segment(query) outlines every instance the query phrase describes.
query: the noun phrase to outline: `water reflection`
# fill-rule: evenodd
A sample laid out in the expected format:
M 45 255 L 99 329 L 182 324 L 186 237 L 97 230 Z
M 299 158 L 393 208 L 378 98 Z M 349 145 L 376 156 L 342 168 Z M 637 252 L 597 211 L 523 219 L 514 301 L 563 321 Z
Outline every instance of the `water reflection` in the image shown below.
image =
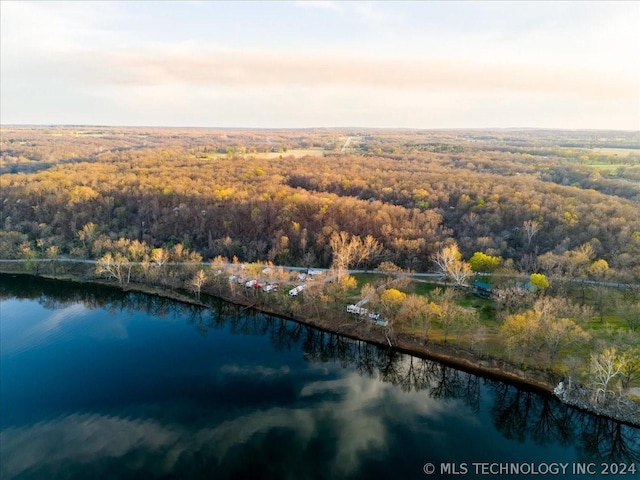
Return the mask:
M 455 453 L 442 447 L 460 440 L 457 429 L 480 445 L 474 454 L 481 455 L 482 443 L 492 435 L 481 422 L 488 417 L 497 434 L 492 441 L 511 445 L 508 440 L 521 444 L 573 446 L 580 462 L 640 462 L 640 430 L 573 409 L 549 397 L 457 370 L 439 363 L 402 354 L 208 298 L 208 310 L 153 296 L 29 279 L 0 277 L 0 299 L 18 297 L 33 300 L 52 313 L 34 327 L 50 333 L 84 319 L 88 311 L 100 309 L 119 319 L 126 313 L 133 315 L 142 312 L 156 319 L 186 322 L 202 336 L 214 337 L 224 330 L 235 336 L 267 338 L 275 352 L 304 352 L 304 368 L 295 365 L 292 357 L 275 364 L 257 362 L 255 358 L 216 358 L 217 364 L 190 366 L 211 371 L 192 385 L 187 382 L 178 384 L 198 392 L 191 396 L 163 396 L 97 412 L 74 412 L 28 422 L 6 423 L 0 434 L 1 478 L 89 478 L 93 477 L 138 478 L 143 471 L 149 479 L 177 473 L 186 478 L 230 478 L 262 472 L 260 478 L 315 478 L 370 477 L 421 478 L 420 463 L 429 460 L 453 461 Z M 29 342 L 43 344 L 52 340 L 51 335 L 31 336 Z M 109 322 L 122 326 L 121 338 L 126 338 L 127 322 Z M 481 461 L 485 458 L 458 457 L 460 461 Z M 381 461 L 390 458 L 396 459 L 393 465 Z M 430 458 L 423 453 L 428 444 Z M 3 343 L 3 355 L 9 354 Z

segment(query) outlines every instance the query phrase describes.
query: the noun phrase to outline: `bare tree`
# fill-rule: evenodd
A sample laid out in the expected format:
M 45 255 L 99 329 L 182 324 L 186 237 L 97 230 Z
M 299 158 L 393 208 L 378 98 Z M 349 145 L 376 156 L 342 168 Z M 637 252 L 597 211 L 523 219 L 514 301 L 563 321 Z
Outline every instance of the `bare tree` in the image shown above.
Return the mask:
M 593 379 L 594 391 L 593 402 L 597 403 L 606 401 L 607 394 L 611 381 L 620 374 L 624 367 L 626 360 L 623 356 L 619 355 L 617 350 L 612 347 L 608 347 L 598 354 L 591 354 L 591 365 L 590 372 Z
M 574 343 L 589 340 L 589 335 L 571 319 L 567 318 L 547 318 L 543 316 L 541 324 L 540 332 L 542 340 L 548 348 L 548 359 L 550 364 L 554 361 L 560 349 L 564 348 Z
M 343 231 L 339 232 L 335 232 L 331 235 L 330 244 L 333 255 L 333 260 L 332 267 L 339 282 L 347 275 L 350 266 L 359 264 L 378 252 L 381 248 L 377 241 L 370 235 L 366 237 L 364 241 L 358 236 L 349 234 L 348 232 Z
M 541 227 L 538 221 L 532 220 L 528 220 L 523 223 L 522 229 L 525 234 L 527 242 L 527 246 L 531 246 L 532 239 L 539 231 Z
M 464 285 L 466 281 L 473 273 L 470 266 L 467 262 L 463 261 L 457 243 L 452 244 L 452 245 L 445 247 L 434 256 L 433 260 L 438 266 L 446 277 L 451 278 L 456 285 Z
M 110 278 L 117 280 L 120 287 L 124 289 L 130 281 L 131 276 L 131 272 L 133 265 L 126 256 L 119 252 L 114 255 L 108 252 L 99 259 L 97 264 L 96 271 L 97 275 L 104 275 Z
M 450 266 L 453 262 L 457 261 L 460 256 L 460 253 L 457 244 L 454 243 L 453 245 L 445 247 L 436 254 L 433 258 L 433 260 L 438 266 L 444 275 L 447 275 Z
M 206 275 L 201 268 L 191 280 L 190 279 L 189 286 L 190 288 L 195 295 L 198 300 L 200 297 L 201 289 L 207 279 Z
M 157 267 L 161 268 L 169 261 L 170 257 L 169 252 L 163 248 L 154 248 L 151 252 L 151 260 Z

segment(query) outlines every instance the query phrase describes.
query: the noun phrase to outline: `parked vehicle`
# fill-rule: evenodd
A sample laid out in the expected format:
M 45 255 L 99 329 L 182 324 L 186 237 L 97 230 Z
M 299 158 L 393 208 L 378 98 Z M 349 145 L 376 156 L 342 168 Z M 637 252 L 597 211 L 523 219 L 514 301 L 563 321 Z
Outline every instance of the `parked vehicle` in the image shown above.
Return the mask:
M 302 292 L 305 288 L 305 285 L 299 285 L 289 291 L 289 296 L 296 296 Z
M 347 312 L 352 314 L 361 315 L 365 315 L 369 312 L 366 308 L 360 307 L 352 304 L 347 306 Z

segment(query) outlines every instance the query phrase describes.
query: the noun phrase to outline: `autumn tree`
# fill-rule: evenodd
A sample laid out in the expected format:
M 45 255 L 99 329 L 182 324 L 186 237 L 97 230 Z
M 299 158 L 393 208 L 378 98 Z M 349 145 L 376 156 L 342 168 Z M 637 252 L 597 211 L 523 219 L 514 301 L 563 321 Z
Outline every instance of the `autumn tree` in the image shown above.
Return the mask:
M 530 276 L 531 285 L 535 287 L 539 291 L 544 291 L 544 289 L 548 288 L 550 284 L 545 275 L 541 273 L 532 273 Z
M 599 353 L 595 353 L 591 354 L 590 369 L 590 373 L 594 387 L 593 396 L 593 402 L 597 404 L 605 402 L 607 398 L 607 394 L 610 390 L 610 386 L 613 379 L 621 374 L 626 362 L 626 358 L 615 349 L 617 348 L 609 347 L 604 349 Z
M 423 296 L 413 294 L 409 294 L 402 303 L 396 315 L 396 322 L 401 324 L 410 326 L 411 329 L 417 329 L 427 338 L 431 327 L 430 316 L 429 302 L 427 298 Z
M 441 250 L 433 257 L 433 261 L 437 264 L 440 269 L 445 276 L 453 281 L 457 285 L 462 285 L 466 284 L 466 280 L 472 275 L 472 270 L 468 263 L 462 260 L 462 256 L 456 243 L 453 243 L 452 245 L 445 247 Z
M 607 261 L 603 259 L 598 259 L 590 264 L 587 270 L 588 275 L 592 278 L 602 281 L 605 277 L 609 269 L 609 265 Z
M 490 273 L 496 270 L 500 265 L 502 259 L 498 256 L 494 256 L 488 255 L 482 252 L 475 252 L 473 256 L 470 258 L 469 263 L 472 271 L 477 272 Z
M 449 287 L 445 289 L 435 289 L 432 293 L 432 301 L 429 305 L 431 315 L 442 327 L 445 342 L 447 342 L 449 334 L 456 331 L 465 324 L 472 312 L 458 305 L 459 293 Z
M 384 317 L 390 320 L 394 320 L 403 303 L 407 297 L 406 293 L 400 291 L 394 288 L 386 289 L 380 294 L 379 299 L 381 310 Z
M 500 333 L 510 354 L 518 353 L 520 358 L 523 359 L 529 356 L 539 349 L 539 340 L 540 313 L 532 310 L 527 310 L 526 312 L 514 314 L 507 316 L 500 328 Z
M 542 340 L 547 348 L 549 365 L 554 361 L 560 349 L 564 348 L 574 343 L 587 341 L 590 337 L 575 321 L 569 318 L 549 318 L 543 317 L 539 330 Z
M 97 232 L 97 225 L 92 222 L 89 222 L 83 226 L 81 230 L 78 231 L 76 235 L 81 242 L 83 250 L 86 256 L 91 253 L 94 239 L 96 238 Z
M 325 289 L 331 301 L 341 304 L 345 303 L 348 293 L 357 287 L 357 282 L 356 278 L 350 275 L 345 275 L 326 285 Z
M 108 252 L 98 260 L 96 268 L 96 273 L 101 276 L 105 276 L 112 279 L 116 280 L 120 286 L 123 289 L 128 285 L 131 279 L 131 271 L 133 266 L 130 260 L 123 254 L 119 252 L 114 254 Z
M 207 281 L 207 277 L 203 269 L 200 269 L 196 274 L 189 282 L 189 287 L 199 301 L 202 287 L 205 283 Z
M 378 252 L 381 248 L 377 241 L 370 235 L 363 240 L 358 236 L 344 231 L 333 233 L 330 238 L 330 245 L 333 256 L 332 269 L 338 281 L 348 274 L 348 270 L 350 266 L 359 264 Z
M 361 301 L 360 301 L 362 305 L 369 305 L 373 307 L 379 303 L 379 296 L 375 287 L 372 284 L 368 283 L 361 288 L 360 295 Z
M 575 322 L 584 320 L 588 310 L 574 305 L 563 298 L 555 297 L 542 297 L 536 301 L 531 309 L 524 312 L 508 316 L 505 320 L 500 331 L 504 336 L 507 349 L 512 352 L 520 349 L 524 356 L 532 354 L 545 346 L 549 365 L 554 361 L 561 350 L 574 344 L 588 341 L 591 337 Z

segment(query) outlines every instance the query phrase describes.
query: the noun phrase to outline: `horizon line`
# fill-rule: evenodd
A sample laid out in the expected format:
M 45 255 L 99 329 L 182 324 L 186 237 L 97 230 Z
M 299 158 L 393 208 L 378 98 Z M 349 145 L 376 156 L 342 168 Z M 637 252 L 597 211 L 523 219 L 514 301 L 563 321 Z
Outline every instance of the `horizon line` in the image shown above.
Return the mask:
M 471 130 L 486 131 L 511 131 L 515 130 L 526 131 L 566 131 L 621 132 L 640 133 L 640 129 L 602 128 L 540 127 L 428 127 L 376 127 L 354 126 L 329 126 L 293 127 L 267 127 L 245 126 L 196 126 L 160 125 L 133 125 L 117 124 L 63 123 L 0 123 L 0 128 L 11 127 L 60 127 L 65 128 L 80 127 L 103 128 L 124 128 L 128 129 L 138 128 L 161 129 L 226 130 L 346 130 L 375 130 L 398 131 L 467 131 Z

